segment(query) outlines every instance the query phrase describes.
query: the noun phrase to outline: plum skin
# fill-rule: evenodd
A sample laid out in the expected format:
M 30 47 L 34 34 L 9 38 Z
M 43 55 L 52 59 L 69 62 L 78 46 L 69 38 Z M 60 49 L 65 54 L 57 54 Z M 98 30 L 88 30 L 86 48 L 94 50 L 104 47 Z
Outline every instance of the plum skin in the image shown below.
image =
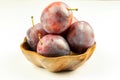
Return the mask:
M 69 31 L 68 29 L 67 40 L 70 46 L 72 51 L 80 54 L 84 52 L 90 47 L 94 44 L 95 40 L 94 42 L 94 33 L 92 28 L 89 24 L 88 22 L 82 21 L 78 21 L 76 22 L 71 25 Z
M 39 41 L 39 36 L 38 35 L 39 33 L 41 38 L 45 35 L 47 34 L 43 29 L 41 24 L 39 23 L 36 24 L 28 29 L 26 35 L 27 42 L 31 48 L 32 50 L 36 51 L 37 45 Z
M 56 57 L 60 56 L 69 55 L 70 51 L 70 50 L 69 46 L 67 42 L 62 36 L 49 34 L 47 35 L 42 38 L 41 39 L 38 44 L 37 47 L 37 53 L 38 53 L 44 56 L 51 57 Z
M 66 36 L 68 32 L 69 28 L 68 29 L 61 33 L 60 35 L 63 36 L 66 40 Z M 78 21 L 76 17 L 73 17 L 71 25 L 76 22 Z
M 73 16 L 72 11 L 68 11 L 68 7 L 69 9 L 68 5 L 64 4 L 66 3 L 60 2 L 54 2 L 52 3 L 44 9 L 40 18 L 42 25 L 43 23 L 43 28 L 47 33 L 58 34 L 62 33 L 64 31 L 69 28 L 69 27 L 72 22 L 72 20 Z

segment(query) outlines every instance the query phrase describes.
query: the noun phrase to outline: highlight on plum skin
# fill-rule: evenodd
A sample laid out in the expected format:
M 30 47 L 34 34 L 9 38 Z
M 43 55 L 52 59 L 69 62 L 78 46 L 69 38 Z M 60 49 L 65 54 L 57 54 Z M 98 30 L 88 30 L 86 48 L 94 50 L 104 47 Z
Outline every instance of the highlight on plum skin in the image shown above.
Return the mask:
M 88 23 L 84 21 L 78 21 L 76 22 L 71 25 L 69 30 L 68 31 L 67 36 L 67 40 L 70 46 L 72 51 L 80 54 L 86 51 L 86 49 L 87 49 L 93 45 L 94 43 L 94 33 L 92 28 L 89 23 Z
M 72 22 L 72 20 L 73 16 L 72 11 L 68 10 L 68 8 L 70 8 L 68 5 L 63 2 L 54 2 L 52 3 L 46 7 L 43 11 L 40 19 L 42 24 L 43 24 L 43 26 L 44 30 L 48 33 L 57 34 L 59 34 L 63 32 L 67 29 L 68 29 L 70 25 Z
M 50 34 L 46 35 L 42 38 L 41 39 L 38 44 L 37 47 L 37 53 L 38 53 L 44 56 L 51 57 L 56 57 L 60 56 L 69 55 L 70 54 L 70 50 L 69 46 L 67 42 L 62 36 L 58 35 L 55 35 Z
M 41 24 L 39 23 L 38 23 L 28 29 L 26 35 L 27 42 L 31 48 L 32 50 L 36 51 L 37 46 L 39 39 L 38 34 L 42 35 L 40 36 L 41 38 L 47 34 L 43 29 Z

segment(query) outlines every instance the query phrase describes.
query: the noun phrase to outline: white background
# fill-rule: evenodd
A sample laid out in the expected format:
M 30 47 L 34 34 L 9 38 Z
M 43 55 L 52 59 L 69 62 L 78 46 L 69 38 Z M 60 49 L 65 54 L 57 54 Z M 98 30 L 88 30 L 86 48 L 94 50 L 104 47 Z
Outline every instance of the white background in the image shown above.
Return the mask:
M 0 1 L 0 80 L 120 80 L 120 75 L 119 77 L 120 71 L 120 1 L 94 1 L 64 0 L 65 4 L 66 3 L 71 7 L 80 9 L 76 12 L 73 12 L 75 17 L 79 20 L 83 20 L 89 22 L 93 28 L 94 29 L 95 37 L 97 44 L 96 50 L 92 56 L 85 64 L 74 71 L 69 72 L 53 73 L 41 68 L 36 67 L 27 60 L 22 53 L 20 49 L 20 45 L 24 38 L 26 34 L 27 29 L 31 27 L 31 20 L 30 16 L 33 15 L 34 17 L 35 23 L 38 23 L 39 21 L 42 10 L 50 3 L 51 3 L 51 0 L 4 0 Z

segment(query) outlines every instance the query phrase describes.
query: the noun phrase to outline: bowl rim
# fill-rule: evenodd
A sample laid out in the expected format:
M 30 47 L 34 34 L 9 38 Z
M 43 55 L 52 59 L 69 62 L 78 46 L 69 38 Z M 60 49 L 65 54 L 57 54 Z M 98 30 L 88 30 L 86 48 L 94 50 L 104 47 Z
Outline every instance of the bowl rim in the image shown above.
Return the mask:
M 75 52 L 70 51 L 70 55 L 67 55 L 55 57 L 49 57 L 43 56 L 38 53 L 34 51 L 29 50 L 24 48 L 24 45 L 28 43 L 27 42 L 26 36 L 23 41 L 20 45 L 20 47 L 23 53 L 26 54 L 33 54 L 37 56 L 38 57 L 51 59 L 55 59 L 58 58 L 56 59 L 61 58 L 66 58 L 70 57 L 68 58 L 73 57 L 77 57 L 84 56 L 90 51 L 92 51 L 91 56 L 94 51 L 96 47 L 96 40 L 94 43 L 94 45 L 93 45 L 87 49 L 84 53 L 80 54 L 71 54 Z

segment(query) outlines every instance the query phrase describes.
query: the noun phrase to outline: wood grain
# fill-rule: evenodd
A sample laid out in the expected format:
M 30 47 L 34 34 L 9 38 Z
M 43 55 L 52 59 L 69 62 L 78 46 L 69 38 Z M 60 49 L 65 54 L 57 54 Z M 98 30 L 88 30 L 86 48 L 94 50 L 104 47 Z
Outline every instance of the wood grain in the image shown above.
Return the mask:
M 71 54 L 72 55 L 67 56 L 53 57 L 46 57 L 41 55 L 34 51 L 32 51 L 26 41 L 26 37 L 23 42 L 22 42 L 20 46 L 21 50 L 26 58 L 31 62 L 37 66 L 42 67 L 48 70 L 48 71 L 57 72 L 67 70 L 74 70 L 81 66 L 83 64 L 90 58 L 94 51 L 96 47 L 96 41 L 93 46 L 87 49 L 85 53 L 79 55 L 71 51 L 70 55 Z

